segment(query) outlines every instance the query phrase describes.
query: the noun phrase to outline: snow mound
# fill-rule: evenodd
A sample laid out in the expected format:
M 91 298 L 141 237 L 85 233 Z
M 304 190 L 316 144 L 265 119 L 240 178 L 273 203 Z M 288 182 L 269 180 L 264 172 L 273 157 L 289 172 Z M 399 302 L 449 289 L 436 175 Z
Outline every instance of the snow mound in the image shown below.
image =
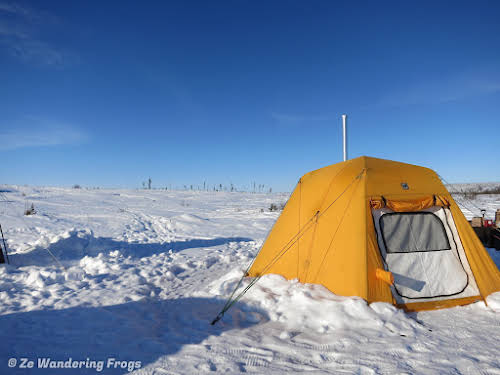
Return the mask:
M 356 297 L 346 297 L 335 295 L 323 286 L 315 284 L 301 284 L 296 279 L 288 281 L 280 275 L 269 274 L 262 277 L 243 297 L 247 311 L 249 305 L 257 308 L 266 314 L 270 320 L 282 324 L 284 329 L 289 332 L 298 331 L 312 331 L 322 334 L 330 333 L 340 330 L 355 330 L 362 332 L 369 330 L 388 332 L 405 336 L 414 336 L 415 332 L 423 328 L 420 324 L 392 305 L 385 303 L 373 303 L 369 305 L 363 299 Z M 212 283 L 209 287 L 210 292 L 219 296 L 228 296 L 237 284 L 239 279 L 243 273 L 241 269 L 235 269 Z M 247 286 L 251 279 L 245 279 L 240 289 Z M 289 337 L 290 333 L 284 332 L 282 337 Z
M 92 231 L 88 229 L 78 229 L 72 228 L 67 230 L 60 234 L 48 236 L 43 237 L 33 243 L 34 247 L 40 247 L 47 248 L 55 245 L 63 241 L 66 248 L 69 246 L 80 251 L 82 251 L 88 244 L 93 235 Z
M 204 223 L 207 221 L 209 221 L 209 219 L 200 217 L 200 216 L 192 214 L 180 214 L 182 215 L 175 216 L 174 219 L 180 220 L 192 223 Z
M 107 262 L 103 259 L 102 253 L 98 256 L 94 258 L 87 256 L 81 259 L 79 263 L 81 267 L 87 274 L 95 276 L 96 275 L 106 274 L 110 272 Z

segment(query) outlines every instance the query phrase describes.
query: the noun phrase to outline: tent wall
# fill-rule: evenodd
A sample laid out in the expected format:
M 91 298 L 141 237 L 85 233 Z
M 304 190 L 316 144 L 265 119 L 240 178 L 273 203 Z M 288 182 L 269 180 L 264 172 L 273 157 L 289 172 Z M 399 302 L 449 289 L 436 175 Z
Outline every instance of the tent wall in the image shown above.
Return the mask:
M 366 262 L 365 243 L 366 233 L 362 225 L 353 226 L 349 223 L 359 221 L 363 216 L 363 188 L 361 179 L 358 179 L 334 204 L 318 221 L 318 232 L 310 258 L 310 270 L 309 277 L 303 281 L 313 283 L 320 283 L 337 294 L 349 296 L 360 296 L 367 299 L 367 277 L 366 272 L 359 272 L 367 268 Z M 331 198 L 335 199 L 342 191 L 332 190 Z M 356 176 L 348 176 L 352 181 Z M 333 202 L 329 198 L 326 202 Z
M 289 279 L 298 278 L 300 282 L 321 284 L 339 295 L 343 295 L 368 297 L 368 282 L 366 272 L 359 272 L 367 269 L 366 256 L 365 251 L 352 251 L 356 249 L 365 249 L 366 235 L 364 226 L 350 224 L 362 220 L 365 214 L 364 194 L 364 164 L 354 158 L 355 165 L 335 165 L 311 172 L 303 176 L 292 194 L 283 212 L 277 221 L 249 272 L 249 276 L 256 276 L 262 273 L 266 267 L 281 251 L 287 249 L 286 245 L 305 229 L 302 235 L 276 263 L 264 273 L 277 273 Z

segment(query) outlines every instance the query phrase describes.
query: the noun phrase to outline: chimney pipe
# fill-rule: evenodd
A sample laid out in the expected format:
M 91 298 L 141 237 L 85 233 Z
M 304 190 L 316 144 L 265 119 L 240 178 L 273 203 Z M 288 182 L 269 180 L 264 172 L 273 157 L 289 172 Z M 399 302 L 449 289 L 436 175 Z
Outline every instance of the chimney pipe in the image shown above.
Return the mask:
M 343 160 L 346 161 L 347 159 L 347 130 L 346 128 L 347 116 L 346 114 L 342 114 L 343 132 Z

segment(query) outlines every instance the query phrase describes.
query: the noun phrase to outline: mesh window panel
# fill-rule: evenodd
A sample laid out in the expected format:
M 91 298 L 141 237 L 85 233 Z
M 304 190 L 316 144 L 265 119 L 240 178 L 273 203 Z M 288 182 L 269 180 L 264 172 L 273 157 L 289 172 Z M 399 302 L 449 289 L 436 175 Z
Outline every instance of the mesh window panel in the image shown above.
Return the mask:
M 450 244 L 445 231 L 443 223 L 437 216 L 430 212 L 418 212 L 414 213 L 393 213 L 382 215 L 380 219 L 380 228 L 387 253 L 425 252 L 430 251 L 450 250 Z

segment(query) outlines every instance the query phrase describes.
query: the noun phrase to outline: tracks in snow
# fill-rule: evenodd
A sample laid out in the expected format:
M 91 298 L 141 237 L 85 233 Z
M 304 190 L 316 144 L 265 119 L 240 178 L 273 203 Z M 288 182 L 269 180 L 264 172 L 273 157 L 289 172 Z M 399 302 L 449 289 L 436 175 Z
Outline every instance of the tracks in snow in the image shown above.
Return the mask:
M 130 224 L 126 224 L 125 229 L 122 235 L 123 240 L 130 242 L 145 242 L 149 243 L 153 242 L 162 243 L 169 242 L 176 239 L 175 231 L 172 225 L 172 220 L 164 217 L 144 214 L 135 212 L 128 210 L 123 210 L 123 212 L 128 213 L 134 222 Z

